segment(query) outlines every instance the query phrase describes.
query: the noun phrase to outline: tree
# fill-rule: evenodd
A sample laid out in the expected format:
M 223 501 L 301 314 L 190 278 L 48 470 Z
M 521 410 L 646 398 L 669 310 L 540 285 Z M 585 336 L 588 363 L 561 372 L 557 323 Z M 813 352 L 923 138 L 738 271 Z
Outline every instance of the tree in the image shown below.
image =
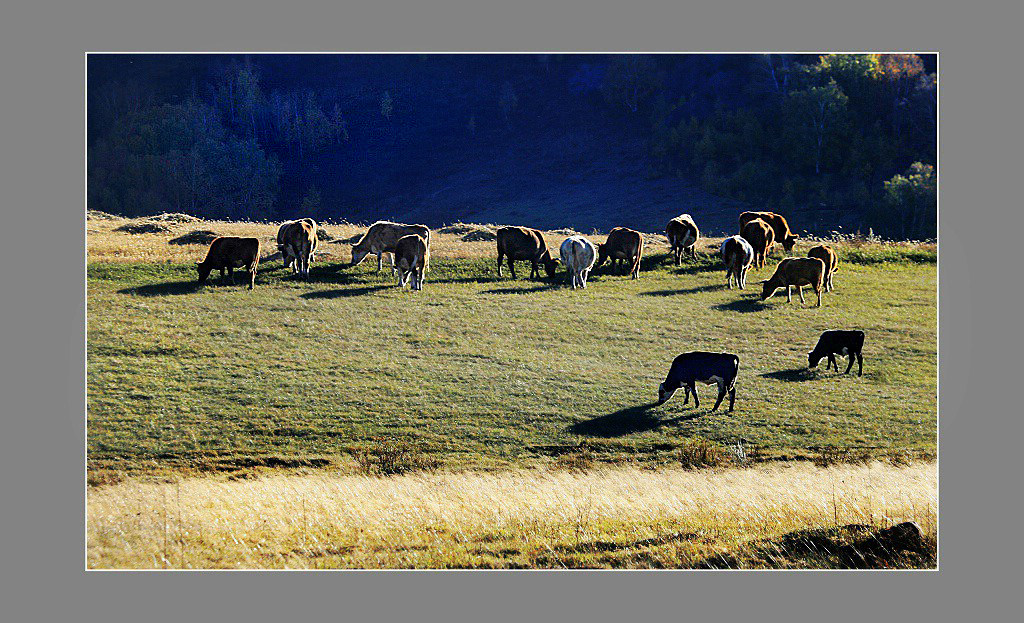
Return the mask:
M 382 95 L 380 101 L 380 107 L 381 115 L 388 120 L 390 120 L 393 113 L 393 102 L 389 91 L 385 91 Z
M 502 86 L 499 102 L 506 124 L 509 122 L 510 115 L 516 108 L 518 104 L 518 98 L 510 81 L 505 81 Z
M 789 93 L 789 109 L 796 131 L 805 144 L 809 144 L 816 175 L 820 174 L 823 151 L 827 141 L 834 134 L 846 111 L 848 99 L 833 79 L 824 87 L 810 87 L 804 90 Z
M 602 91 L 607 102 L 617 106 L 621 105 L 632 113 L 637 113 L 641 105 L 661 84 L 661 80 L 657 73 L 655 61 L 651 57 L 640 55 L 620 55 L 612 58 L 602 84 Z
M 896 217 L 901 238 L 931 238 L 936 235 L 937 213 L 937 177 L 933 166 L 919 162 L 914 162 L 903 176 L 898 174 L 885 182 L 885 205 Z

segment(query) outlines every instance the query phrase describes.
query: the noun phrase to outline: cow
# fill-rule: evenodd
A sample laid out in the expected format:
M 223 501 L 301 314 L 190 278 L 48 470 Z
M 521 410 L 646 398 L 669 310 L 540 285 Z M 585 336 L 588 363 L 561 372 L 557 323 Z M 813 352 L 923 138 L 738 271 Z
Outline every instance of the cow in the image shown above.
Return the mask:
M 626 261 L 630 264 L 630 274 L 632 279 L 638 279 L 644 244 L 644 236 L 638 231 L 623 227 L 615 227 L 610 231 L 606 241 L 597 245 L 598 255 L 595 267 L 601 266 L 606 260 L 610 258 L 613 271 L 617 261 L 623 268 Z
M 740 214 L 739 218 L 740 232 L 741 236 L 744 227 L 746 223 L 756 218 L 760 218 L 770 225 L 774 232 L 775 242 L 781 244 L 787 254 L 792 252 L 792 249 L 799 236 L 792 233 L 786 220 L 783 216 L 772 212 L 766 212 L 748 211 Z
M 212 242 L 205 259 L 201 262 L 196 262 L 199 284 L 205 283 L 211 271 L 215 269 L 219 269 L 223 278 L 226 270 L 234 285 L 235 281 L 233 269 L 245 267 L 249 275 L 249 289 L 253 290 L 256 271 L 260 256 L 259 238 L 247 238 L 223 236 L 215 238 Z
M 574 290 L 578 287 L 586 288 L 586 281 L 590 271 L 594 266 L 597 253 L 595 245 L 583 236 L 575 235 L 565 239 L 560 247 L 560 255 L 562 263 L 566 266 L 571 285 Z
M 863 359 L 862 352 L 865 335 L 862 330 L 826 330 L 821 334 L 817 343 L 813 350 L 808 353 L 808 368 L 816 368 L 822 357 L 827 357 L 826 371 L 831 364 L 838 373 L 838 366 L 835 358 L 836 354 L 850 357 L 845 373 L 849 374 L 852 368 L 855 357 L 858 363 L 858 376 L 862 376 L 863 368 Z
M 277 236 L 277 248 L 281 253 L 285 268 L 293 268 L 293 273 L 298 272 L 298 265 L 299 261 L 298 254 L 293 252 L 290 245 L 286 244 L 287 232 L 293 229 L 294 224 L 299 221 L 287 221 L 280 226 Z M 314 219 L 307 217 L 299 220 L 308 223 L 312 228 L 315 235 L 318 230 L 318 226 Z M 318 245 L 318 240 L 316 237 L 313 242 L 313 247 L 309 256 L 309 264 L 312 264 L 314 260 L 314 254 Z
M 670 220 L 666 227 L 666 233 L 675 264 L 680 265 L 683 254 L 688 250 L 691 257 L 695 258 L 695 247 L 700 235 L 698 228 L 689 214 L 683 214 Z
M 395 262 L 394 253 L 398 240 L 404 236 L 413 234 L 421 236 L 429 248 L 430 242 L 430 229 L 424 225 L 411 225 L 382 221 L 377 221 L 371 225 L 367 232 L 352 247 L 352 260 L 350 267 L 358 264 L 369 254 L 376 254 L 378 260 L 377 273 L 382 269 L 382 257 L 385 252 L 391 253 L 392 271 L 395 272 Z
M 429 266 L 429 248 L 425 239 L 418 235 L 413 234 L 402 237 L 398 240 L 394 254 L 398 273 L 398 286 L 403 288 L 412 276 L 411 286 L 411 290 L 422 290 L 425 274 Z
M 277 238 L 278 248 L 281 252 L 286 267 L 291 266 L 293 274 L 298 273 L 308 280 L 309 266 L 313 259 L 313 255 L 318 243 L 316 222 L 311 219 L 305 218 L 300 220 L 292 221 L 283 224 L 279 230 Z
M 838 257 L 836 253 L 831 247 L 822 244 L 812 247 L 808 252 L 807 257 L 815 257 L 822 260 L 826 268 L 826 273 L 824 279 L 825 292 L 833 291 L 832 276 L 837 271 Z
M 754 249 L 748 241 L 740 236 L 732 236 L 724 240 L 721 246 L 722 258 L 727 270 L 726 275 L 728 288 L 732 289 L 732 282 L 734 276 L 739 289 L 744 289 L 746 282 L 746 274 L 752 263 L 754 256 Z
M 708 385 L 717 384 L 719 390 L 716 402 L 712 411 L 717 410 L 728 391 L 730 401 L 728 411 L 733 412 L 735 397 L 735 383 L 739 366 L 739 358 L 736 354 L 694 351 L 681 354 L 674 359 L 665 381 L 659 385 L 658 406 L 668 401 L 679 387 L 685 387 L 684 405 L 688 403 L 690 394 L 693 394 L 696 409 L 700 407 L 695 385 L 698 381 Z
M 535 229 L 516 226 L 506 226 L 498 229 L 496 233 L 497 254 L 497 268 L 499 277 L 502 276 L 502 264 L 503 258 L 507 259 L 509 269 L 513 279 L 517 279 L 514 268 L 514 261 L 519 260 L 531 261 L 531 269 L 530 278 L 540 278 L 539 265 L 543 264 L 548 277 L 553 278 L 559 261 L 551 256 L 541 232 Z
M 824 279 L 825 267 L 823 262 L 817 258 L 804 258 L 794 257 L 781 260 L 770 279 L 761 281 L 763 285 L 761 299 L 763 301 L 771 297 L 778 288 L 786 287 L 787 293 L 787 301 L 792 303 L 791 287 L 797 287 L 801 303 L 805 302 L 802 292 L 802 286 L 811 286 L 817 295 L 817 307 L 821 307 L 821 295 Z
M 751 244 L 754 254 L 754 258 L 753 263 L 756 268 L 761 268 L 765 265 L 766 258 L 772 247 L 774 242 L 774 231 L 768 223 L 761 219 L 754 219 L 745 224 L 741 233 L 741 237 Z

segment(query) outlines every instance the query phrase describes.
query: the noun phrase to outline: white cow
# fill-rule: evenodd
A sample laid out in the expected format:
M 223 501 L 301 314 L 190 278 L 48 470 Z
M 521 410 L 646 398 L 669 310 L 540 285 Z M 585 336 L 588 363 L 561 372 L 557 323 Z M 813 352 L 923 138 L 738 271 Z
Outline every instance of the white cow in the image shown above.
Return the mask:
M 566 266 L 573 290 L 579 287 L 586 288 L 586 280 L 595 263 L 597 255 L 597 250 L 594 244 L 582 236 L 570 236 L 560 245 L 560 252 L 561 262 Z

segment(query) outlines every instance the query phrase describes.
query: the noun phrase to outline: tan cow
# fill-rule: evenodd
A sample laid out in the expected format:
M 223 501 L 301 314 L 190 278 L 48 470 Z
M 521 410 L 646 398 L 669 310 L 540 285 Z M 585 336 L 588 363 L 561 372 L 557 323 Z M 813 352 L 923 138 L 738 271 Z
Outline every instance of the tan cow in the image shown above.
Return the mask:
M 741 237 L 751 244 L 754 252 L 754 267 L 761 268 L 765 265 L 766 258 L 774 242 L 774 231 L 768 223 L 761 219 L 753 219 L 744 225 L 741 233 Z
M 541 232 L 535 229 L 516 226 L 499 227 L 496 234 L 498 276 L 501 276 L 503 258 L 507 259 L 512 278 L 516 279 L 514 267 L 514 260 L 525 260 L 531 262 L 531 269 L 530 278 L 540 278 L 539 265 L 543 264 L 548 277 L 553 278 L 559 260 L 552 257 Z
M 293 274 L 301 274 L 303 278 L 308 280 L 309 266 L 313 259 L 313 255 L 318 243 L 316 222 L 307 218 L 286 223 L 281 226 L 278 233 L 278 247 L 282 254 L 286 266 L 291 266 Z
M 288 235 L 287 232 L 295 230 L 294 224 L 299 221 L 303 221 L 307 223 L 312 227 L 314 234 L 312 249 L 309 256 L 308 263 L 312 264 L 315 258 L 315 254 L 318 243 L 317 230 L 318 232 L 318 225 L 314 219 L 306 217 L 301 219 L 285 222 L 280 227 L 277 236 L 277 248 L 281 252 L 283 261 L 286 268 L 292 268 L 293 274 L 299 270 L 299 261 L 298 254 L 293 251 L 292 245 L 286 244 Z
M 394 254 L 398 275 L 398 286 L 403 288 L 412 276 L 411 290 L 422 290 L 425 274 L 429 266 L 429 248 L 425 239 L 415 234 L 404 236 L 398 240 Z
M 398 240 L 407 235 L 418 235 L 424 239 L 429 248 L 430 242 L 430 229 L 424 225 L 412 225 L 383 221 L 374 222 L 359 241 L 353 245 L 351 266 L 357 265 L 369 254 L 376 254 L 378 259 L 377 273 L 382 269 L 382 257 L 385 252 L 391 253 L 392 271 L 395 272 L 395 259 L 394 255 Z
M 688 251 L 691 258 L 695 258 L 695 246 L 700 237 L 699 229 L 689 214 L 683 214 L 670 220 L 666 227 L 666 233 L 675 264 L 680 265 L 683 254 Z
M 791 253 L 794 245 L 799 236 L 792 233 L 786 220 L 783 216 L 772 212 L 765 212 L 749 211 L 741 213 L 739 217 L 740 231 L 741 236 L 744 227 L 746 223 L 754 219 L 759 218 L 769 224 L 773 228 L 775 242 L 782 245 L 786 253 Z M 767 251 L 771 252 L 771 246 Z
M 644 236 L 638 231 L 623 227 L 615 227 L 610 232 L 605 243 L 597 244 L 598 257 L 594 267 L 599 267 L 610 257 L 613 271 L 617 262 L 624 269 L 625 261 L 630 264 L 630 274 L 633 279 L 638 279 L 644 244 Z
M 826 268 L 825 280 L 825 292 L 833 291 L 832 276 L 837 271 L 838 257 L 836 253 L 831 247 L 822 244 L 812 247 L 808 252 L 807 257 L 814 257 L 822 260 Z
M 258 238 L 247 238 L 223 236 L 213 239 L 205 260 L 196 263 L 199 284 L 205 283 L 211 271 L 218 268 L 223 278 L 226 270 L 234 285 L 235 281 L 233 269 L 245 267 L 249 275 L 249 290 L 253 289 L 256 271 L 260 255 L 259 242 Z
M 777 266 L 775 272 L 771 278 L 763 281 L 761 300 L 766 300 L 773 295 L 778 288 L 786 287 L 788 302 L 792 302 L 791 287 L 797 287 L 801 303 L 805 303 L 802 291 L 802 286 L 811 286 L 817 295 L 817 307 L 821 307 L 821 294 L 824 280 L 825 266 L 819 258 L 785 258 Z

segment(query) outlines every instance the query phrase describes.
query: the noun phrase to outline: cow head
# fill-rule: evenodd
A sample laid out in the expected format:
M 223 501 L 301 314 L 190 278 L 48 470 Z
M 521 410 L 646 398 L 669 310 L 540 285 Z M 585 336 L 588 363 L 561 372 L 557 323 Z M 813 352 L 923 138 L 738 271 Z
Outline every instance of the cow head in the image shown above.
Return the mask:
M 678 388 L 667 390 L 664 381 L 659 386 L 658 390 L 659 396 L 656 405 L 661 405 L 668 401 L 673 395 Z
M 599 243 L 596 245 L 598 253 L 597 260 L 595 261 L 594 268 L 600 267 L 605 261 L 608 257 L 608 253 L 606 247 L 606 243 Z
M 780 242 L 784 249 L 787 254 L 791 253 L 794 246 L 800 235 L 790 234 L 784 238 Z
M 772 296 L 779 287 L 771 280 L 763 280 L 760 282 L 762 285 L 762 293 L 760 298 L 762 301 L 766 300 Z
M 544 266 L 546 273 L 549 278 L 554 278 L 559 261 L 557 258 L 553 258 L 548 251 L 545 251 L 540 260 Z
M 810 351 L 808 354 L 808 368 L 811 369 L 816 368 L 821 359 L 822 359 L 823 355 L 818 353 L 814 351 Z
M 208 265 L 204 262 L 196 262 L 196 267 L 198 275 L 198 283 L 205 283 L 212 269 L 212 267 Z
M 354 266 L 360 263 L 365 257 L 369 253 L 369 249 L 361 248 L 359 244 L 352 245 L 352 260 L 350 266 Z

